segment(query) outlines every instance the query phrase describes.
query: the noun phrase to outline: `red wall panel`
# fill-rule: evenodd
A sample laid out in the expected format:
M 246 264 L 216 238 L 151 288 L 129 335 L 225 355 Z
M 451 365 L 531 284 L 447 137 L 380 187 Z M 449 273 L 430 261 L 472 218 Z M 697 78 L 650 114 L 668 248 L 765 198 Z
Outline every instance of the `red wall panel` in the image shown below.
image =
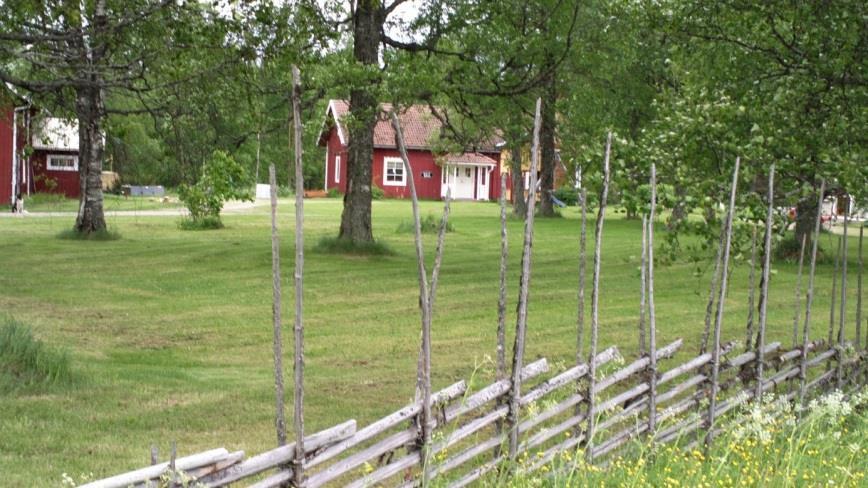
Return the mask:
M 79 171 L 56 171 L 47 169 L 47 155 L 52 154 L 77 155 L 77 152 L 54 151 L 44 151 L 40 150 L 35 152 L 31 158 L 31 162 L 33 173 L 34 187 L 36 192 L 45 192 L 62 194 L 70 198 L 78 198 L 80 194 Z
M 12 166 L 13 114 L 13 109 L 11 107 L 0 109 L 0 208 L 8 209 L 7 205 L 11 203 Z

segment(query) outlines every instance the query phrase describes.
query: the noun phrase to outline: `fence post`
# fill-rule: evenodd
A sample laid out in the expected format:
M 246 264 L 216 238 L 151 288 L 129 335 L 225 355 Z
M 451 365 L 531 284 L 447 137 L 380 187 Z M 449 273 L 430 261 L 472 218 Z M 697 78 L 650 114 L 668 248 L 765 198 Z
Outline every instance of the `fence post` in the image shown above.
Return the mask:
M 759 328 L 757 336 L 756 365 L 756 380 L 755 401 L 760 403 L 763 391 L 763 380 L 764 358 L 765 338 L 767 318 L 767 310 L 770 275 L 770 265 L 771 248 L 774 193 L 775 165 L 771 164 L 769 169 L 768 190 L 768 202 L 765 226 L 763 257 L 764 258 L 762 270 L 759 310 Z
M 648 219 L 647 215 L 643 214 L 642 219 L 642 241 L 641 239 L 642 248 L 640 262 L 640 313 L 638 326 L 639 352 L 640 357 L 645 354 L 646 350 L 646 334 L 645 336 L 647 310 L 646 305 L 646 291 L 648 283 L 647 270 L 647 258 L 648 246 L 647 242 L 648 236 Z
M 857 351 L 860 349 L 862 318 L 862 288 L 863 266 L 863 238 L 865 225 L 863 223 L 860 227 L 858 245 L 858 258 L 857 281 L 857 292 L 856 315 L 856 333 L 855 347 Z M 866 347 L 868 347 L 868 338 L 866 338 Z
M 656 204 L 656 166 L 652 162 L 651 169 L 651 199 L 649 216 L 647 220 L 647 248 L 645 253 L 647 257 L 647 285 L 648 299 L 647 303 L 649 315 L 649 379 L 649 433 L 653 441 L 656 428 L 657 388 L 658 373 L 657 368 L 656 321 L 656 310 L 654 296 L 654 227 Z
M 286 426 L 284 408 L 284 388 L 282 354 L 281 290 L 279 239 L 277 224 L 277 188 L 274 164 L 269 164 L 269 171 L 271 219 L 272 265 L 273 287 L 273 301 L 272 305 L 273 327 L 273 345 L 276 411 L 275 423 L 277 434 L 277 442 L 278 446 L 286 445 Z
M 506 185 L 506 174 L 502 174 L 500 184 L 501 191 L 499 202 L 500 206 L 501 242 L 500 271 L 500 281 L 498 305 L 497 345 L 496 350 L 497 362 L 496 376 L 497 380 L 502 380 L 506 378 L 505 339 L 506 301 L 508 250 L 506 203 L 505 199 Z
M 527 306 L 531 266 L 531 250 L 533 237 L 534 217 L 536 202 L 537 169 L 539 162 L 539 136 L 541 120 L 541 99 L 537 98 L 534 121 L 533 141 L 531 150 L 530 187 L 528 193 L 527 211 L 525 220 L 524 241 L 521 264 L 521 274 L 515 340 L 513 350 L 512 373 L 508 415 L 509 435 L 509 457 L 514 460 L 518 452 L 519 401 L 521 394 L 521 373 L 523 362 L 527 324 Z
M 755 224 L 751 226 L 752 231 L 750 264 L 749 281 L 748 310 L 748 316 L 746 326 L 746 334 L 744 346 L 746 352 L 750 350 L 753 344 L 754 330 L 754 312 L 755 300 L 756 280 L 757 242 L 757 228 Z
M 295 457 L 293 464 L 293 483 L 297 488 L 304 484 L 304 461 L 305 457 L 304 436 L 304 345 L 303 300 L 304 242 L 303 228 L 304 214 L 303 153 L 301 111 L 300 106 L 301 89 L 299 68 L 292 65 L 292 95 L 295 172 L 295 268 L 294 273 L 295 295 L 294 344 L 294 422 L 296 442 Z
M 797 283 L 795 291 L 793 328 L 792 339 L 792 346 L 793 348 L 797 347 L 798 341 L 798 328 L 801 312 L 800 308 L 801 300 L 801 292 L 803 269 L 807 235 L 803 235 L 801 242 L 800 248 L 798 272 L 797 279 Z
M 587 398 L 588 407 L 587 411 L 586 458 L 589 463 L 593 460 L 593 439 L 595 427 L 595 411 L 596 359 L 597 349 L 599 321 L 599 286 L 602 233 L 607 201 L 610 172 L 610 159 L 612 135 L 610 131 L 607 138 L 603 167 L 603 177 L 599 208 L 595 228 L 595 241 L 592 296 L 591 301 L 591 346 L 588 358 L 589 376 Z
M 832 290 L 830 300 L 830 309 L 828 335 L 828 343 L 830 347 L 834 347 L 835 310 L 837 295 L 837 285 L 840 263 L 842 241 L 840 237 L 837 237 L 838 242 L 835 259 L 835 264 L 832 281 Z
M 799 400 L 798 405 L 803 406 L 806 398 L 807 362 L 807 349 L 810 331 L 811 310 L 812 304 L 818 244 L 820 234 L 822 210 L 825 188 L 825 181 L 821 179 L 817 210 L 817 214 L 814 231 L 812 237 L 812 248 L 806 302 L 805 318 L 803 330 L 803 340 L 800 360 L 799 385 Z
M 586 259 L 587 215 L 587 189 L 583 186 L 579 194 L 580 212 L 580 232 L 579 255 L 578 273 L 579 277 L 578 283 L 577 306 L 577 335 L 575 363 L 577 366 L 583 363 L 584 323 Z M 581 402 L 576 404 L 574 411 L 575 416 L 581 415 Z M 574 435 L 579 436 L 581 433 L 581 427 L 578 423 L 574 428 Z M 581 380 L 577 380 L 576 387 L 576 393 L 581 395 Z
M 710 285 L 704 320 L 704 328 L 700 346 L 700 354 L 706 353 L 707 349 L 708 339 L 711 332 L 712 319 L 716 293 L 721 271 L 720 272 L 726 228 L 725 230 L 725 224 L 721 226 L 714 268 Z
M 714 334 L 712 356 L 712 367 L 711 386 L 707 424 L 707 431 L 705 439 L 705 448 L 710 447 L 714 436 L 714 423 L 716 411 L 716 399 L 719 388 L 720 350 L 721 331 L 723 319 L 724 301 L 727 285 L 728 267 L 732 234 L 732 223 L 735 211 L 735 203 L 740 162 L 740 158 L 736 158 L 733 174 L 730 198 L 725 229 L 725 238 L 721 268 L 720 286 L 714 328 Z
M 848 244 L 847 240 L 848 234 L 849 212 L 845 212 L 843 235 L 841 239 L 842 244 L 841 263 L 841 290 L 839 318 L 839 327 L 837 339 L 837 352 L 836 357 L 837 361 L 836 374 L 836 386 L 839 390 L 843 387 L 844 333 L 844 328 L 846 320 L 847 285 L 848 257 Z

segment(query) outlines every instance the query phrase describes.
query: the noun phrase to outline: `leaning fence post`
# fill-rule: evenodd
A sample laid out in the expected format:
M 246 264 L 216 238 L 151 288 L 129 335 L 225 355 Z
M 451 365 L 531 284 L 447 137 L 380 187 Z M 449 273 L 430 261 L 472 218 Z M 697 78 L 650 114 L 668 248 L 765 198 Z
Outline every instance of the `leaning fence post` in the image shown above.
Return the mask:
M 720 350 L 721 331 L 723 319 L 724 301 L 727 285 L 728 267 L 732 234 L 732 224 L 735 211 L 735 204 L 740 162 L 740 158 L 736 158 L 733 174 L 729 204 L 725 229 L 725 240 L 723 248 L 723 257 L 721 265 L 721 273 L 720 284 L 714 329 L 714 334 L 712 354 L 712 361 L 711 386 L 707 424 L 707 431 L 705 439 L 706 450 L 711 444 L 714 437 L 714 425 L 716 410 L 716 399 L 719 388 Z
M 417 372 L 417 390 L 420 394 L 418 399 L 422 402 L 421 417 L 419 424 L 419 434 L 417 441 L 421 450 L 422 476 L 423 487 L 428 483 L 428 471 L 426 467 L 431 435 L 430 430 L 431 425 L 430 342 L 431 312 L 427 273 L 425 269 L 418 201 L 415 188 L 414 177 L 403 139 L 403 134 L 397 114 L 392 110 L 391 115 L 391 123 L 395 133 L 395 141 L 404 164 L 411 196 L 414 225 L 415 245 L 416 249 L 420 295 L 419 301 L 422 319 L 422 335 L 421 358 Z
M 514 460 L 518 452 L 518 439 L 519 403 L 521 392 L 521 373 L 523 362 L 527 324 L 527 306 L 531 266 L 531 250 L 533 237 L 534 217 L 536 202 L 536 192 L 538 160 L 539 138 L 541 119 L 541 99 L 537 98 L 534 123 L 533 141 L 531 151 L 530 184 L 525 222 L 524 243 L 521 264 L 522 264 L 515 340 L 513 350 L 512 373 L 508 415 L 508 423 L 510 431 L 509 444 L 509 458 Z
M 599 286 L 602 233 L 607 201 L 610 171 L 610 159 L 612 135 L 610 131 L 607 138 L 603 167 L 603 179 L 599 206 L 595 228 L 595 241 L 592 296 L 591 301 L 591 341 L 590 352 L 588 357 L 589 375 L 587 398 L 587 407 L 586 458 L 589 463 L 593 458 L 593 439 L 595 427 L 595 397 L 596 375 L 596 361 L 599 321 Z
M 793 323 L 792 340 L 792 346 L 793 348 L 797 347 L 798 341 L 798 328 L 801 312 L 800 308 L 801 300 L 801 292 L 803 269 L 805 251 L 807 238 L 807 234 L 802 236 L 800 248 L 797 281 L 795 292 L 794 308 L 795 310 Z
M 704 320 L 704 327 L 700 347 L 700 354 L 706 353 L 707 349 L 708 339 L 711 332 L 712 319 L 716 293 L 718 284 L 720 277 L 721 260 L 722 260 L 725 235 L 725 223 L 721 227 L 718 241 L 718 245 L 715 260 L 715 264 L 710 285 Z
M 750 266 L 749 279 L 748 310 L 748 315 L 746 327 L 746 334 L 744 346 L 745 352 L 749 351 L 753 344 L 754 330 L 754 311 L 755 301 L 756 279 L 757 243 L 757 228 L 755 224 L 751 226 L 752 230 Z
M 150 449 L 150 461 L 151 465 L 156 465 L 158 461 L 158 448 L 154 445 L 152 445 Z
M 649 216 L 647 220 L 647 282 L 649 325 L 649 404 L 649 432 L 653 441 L 656 428 L 657 390 L 658 373 L 657 368 L 656 323 L 656 310 L 654 296 L 654 229 L 656 198 L 656 167 L 652 162 L 651 169 L 651 199 Z
M 582 364 L 584 360 L 583 352 L 584 344 L 585 295 L 586 255 L 587 219 L 587 189 L 583 186 L 579 194 L 580 204 L 580 238 L 579 249 L 577 311 L 577 321 L 576 366 Z M 575 407 L 574 414 L 577 416 L 581 414 L 581 403 L 577 403 Z M 581 432 L 581 426 L 577 424 L 574 429 L 574 433 L 577 437 Z M 576 387 L 576 393 L 581 395 L 581 382 L 577 380 Z
M 806 396 L 807 364 L 807 350 L 810 330 L 811 310 L 813 298 L 814 281 L 819 237 L 821 225 L 822 207 L 825 189 L 825 182 L 823 179 L 820 185 L 816 219 L 814 231 L 812 237 L 812 250 L 807 291 L 806 302 L 805 318 L 803 330 L 803 340 L 800 360 L 799 383 L 799 405 L 804 405 Z
M 279 239 L 277 224 L 277 189 L 274 164 L 270 164 L 269 170 L 271 217 L 272 264 L 273 290 L 272 314 L 273 318 L 273 345 L 276 411 L 275 423 L 277 434 L 278 447 L 286 444 L 286 426 L 284 410 L 284 389 L 282 355 L 281 294 Z
M 642 248 L 640 262 L 640 313 L 638 325 L 639 329 L 639 356 L 645 355 L 646 349 L 646 338 L 645 334 L 646 324 L 645 324 L 647 312 L 646 305 L 646 290 L 648 282 L 646 269 L 647 261 L 648 218 L 647 215 L 642 215 Z
M 836 357 L 837 361 L 836 372 L 836 387 L 840 390 L 843 386 L 844 328 L 846 320 L 847 285 L 848 257 L 848 244 L 847 240 L 848 232 L 849 212 L 845 212 L 844 221 L 843 235 L 841 239 L 842 244 L 841 263 L 841 290 L 839 318 L 839 326 L 837 340 L 837 352 Z
M 766 329 L 768 296 L 769 291 L 771 246 L 774 191 L 775 165 L 771 164 L 769 171 L 768 190 L 768 202 L 765 226 L 762 277 L 759 308 L 759 328 L 757 336 L 756 367 L 756 380 L 755 401 L 760 402 L 763 391 L 763 379 L 765 336 Z
M 828 343 L 832 348 L 834 343 L 835 310 L 837 294 L 837 285 L 841 254 L 842 245 L 842 241 L 840 237 L 836 237 L 838 242 L 835 259 L 835 264 L 832 281 L 832 290 L 830 300 L 830 309 L 828 335 Z
M 857 351 L 860 349 L 862 318 L 862 288 L 863 266 L 863 239 L 865 224 L 863 223 L 860 227 L 858 247 L 857 288 L 856 317 L 856 332 L 855 347 Z M 866 338 L 866 347 L 868 347 L 868 338 Z
M 300 102 L 301 90 L 299 69 L 292 65 L 292 81 L 293 85 L 292 98 L 294 129 L 295 189 L 295 268 L 294 273 L 295 295 L 294 348 L 294 398 L 295 458 L 293 464 L 293 482 L 296 487 L 302 486 L 304 479 L 304 461 L 305 457 L 304 436 L 304 346 L 303 303 L 304 238 L 303 233 L 304 211 L 303 159 L 302 128 Z
M 505 195 L 506 191 L 506 174 L 501 174 L 499 205 L 500 203 L 501 245 L 500 268 L 500 281 L 498 305 L 497 345 L 496 352 L 497 354 L 496 377 L 498 381 L 506 379 L 505 338 L 506 300 L 508 252 L 507 221 L 507 215 Z

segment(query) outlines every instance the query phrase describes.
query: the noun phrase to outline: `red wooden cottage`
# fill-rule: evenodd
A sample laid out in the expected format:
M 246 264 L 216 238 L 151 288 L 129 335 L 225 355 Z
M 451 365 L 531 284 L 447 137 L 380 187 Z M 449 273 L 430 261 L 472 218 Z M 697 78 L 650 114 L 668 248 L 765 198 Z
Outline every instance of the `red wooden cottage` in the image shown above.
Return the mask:
M 492 200 L 500 197 L 500 156 L 499 139 L 486 144 L 474 151 L 455 154 L 434 154 L 432 144 L 440 136 L 441 124 L 426 105 L 413 105 L 398 114 L 402 129 L 418 196 L 424 199 L 442 199 L 450 189 L 452 199 L 469 200 Z M 349 105 L 346 101 L 331 100 L 328 105 L 325 122 L 320 135 L 319 145 L 326 148 L 324 190 L 338 188 L 342 193 L 346 192 L 346 165 L 349 140 L 349 133 L 343 120 L 349 112 Z M 396 198 L 407 198 L 410 194 L 403 163 L 395 144 L 394 131 L 386 118 L 382 115 L 375 126 L 372 176 L 374 184 L 383 190 L 386 196 Z M 391 108 L 390 104 L 382 104 L 382 110 L 387 113 Z
M 0 202 L 14 203 L 15 197 L 20 194 L 25 196 L 35 192 L 47 192 L 63 194 L 71 198 L 78 198 L 80 191 L 78 168 L 79 144 L 77 123 L 49 116 L 41 112 L 22 100 L 17 100 L 23 103 L 19 106 L 0 106 Z

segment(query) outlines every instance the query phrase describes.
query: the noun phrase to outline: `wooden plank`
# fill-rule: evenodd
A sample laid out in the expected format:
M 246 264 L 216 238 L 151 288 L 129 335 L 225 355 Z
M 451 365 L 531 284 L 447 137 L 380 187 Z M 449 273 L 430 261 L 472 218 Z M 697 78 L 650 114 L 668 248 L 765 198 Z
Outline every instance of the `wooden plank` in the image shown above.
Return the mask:
M 484 388 L 467 398 L 459 404 L 451 407 L 447 409 L 446 416 L 448 420 L 458 418 L 499 397 L 506 394 L 509 390 L 510 386 L 510 379 L 498 381 Z M 543 358 L 529 364 L 522 369 L 521 376 L 523 382 L 548 372 L 549 368 L 547 359 Z
M 603 431 L 616 424 L 627 419 L 635 413 L 636 411 L 646 407 L 648 403 L 648 398 L 645 396 L 630 404 L 627 408 L 615 413 L 605 420 L 598 424 L 598 431 Z
M 520 402 L 521 406 L 531 403 L 556 390 L 565 386 L 570 385 L 577 380 L 587 374 L 589 368 L 587 364 L 582 364 L 569 369 L 558 375 L 540 384 L 535 387 L 521 398 Z M 618 351 L 616 347 L 610 347 L 596 356 L 595 362 L 598 366 L 606 363 L 612 360 L 618 355 Z
M 243 479 L 292 461 L 295 454 L 295 443 L 291 443 L 252 457 L 221 472 L 205 477 L 197 481 L 209 487 L 221 487 L 238 480 Z M 352 436 L 356 431 L 356 420 L 350 420 L 341 424 L 306 437 L 305 442 L 305 448 L 308 453 L 313 452 L 321 448 Z
M 462 488 L 472 483 L 497 467 L 504 458 L 501 456 L 475 469 L 460 479 L 453 483 L 449 484 L 449 488 Z
M 649 391 L 649 383 L 642 383 L 598 405 L 597 413 L 599 414 L 603 413 L 616 406 L 632 399 L 648 391 Z
M 678 384 L 658 397 L 658 403 L 664 403 L 672 399 L 691 388 L 699 385 L 707 380 L 707 376 L 702 374 L 697 374 Z
M 383 454 L 406 445 L 414 440 L 417 436 L 417 432 L 415 428 L 411 428 L 392 435 L 359 452 L 353 454 L 329 466 L 325 469 L 311 476 L 307 481 L 306 486 L 313 488 L 321 486 L 333 480 L 375 458 Z
M 383 433 L 387 430 L 408 420 L 418 415 L 421 410 L 421 402 L 415 402 L 373 423 L 358 431 L 352 436 L 327 448 L 305 463 L 306 468 L 313 467 L 331 459 L 364 442 Z M 466 391 L 466 382 L 462 380 L 447 387 L 432 395 L 432 406 L 448 402 L 463 395 Z
M 599 393 L 611 386 L 645 369 L 650 364 L 650 357 L 644 357 L 631 363 L 625 367 L 617 371 L 600 381 L 595 387 L 594 392 Z M 670 357 L 683 345 L 683 339 L 679 339 L 662 348 L 657 352 L 656 356 L 658 360 Z
M 79 488 L 125 488 L 130 485 L 158 478 L 168 470 L 171 462 L 164 462 L 144 468 L 88 483 Z M 184 471 L 216 463 L 227 458 L 231 454 L 224 448 L 218 448 L 184 457 L 175 460 L 175 469 Z
M 527 469 L 528 472 L 532 472 L 553 461 L 558 454 L 565 452 L 576 447 L 583 439 L 580 435 L 579 437 L 571 437 L 552 447 L 547 450 L 540 456 L 534 458 L 534 462 Z
M 542 444 L 552 438 L 569 430 L 576 425 L 585 420 L 586 415 L 583 413 L 578 415 L 573 415 L 555 426 L 542 431 L 529 438 L 522 446 L 522 450 L 529 450 L 537 446 Z

